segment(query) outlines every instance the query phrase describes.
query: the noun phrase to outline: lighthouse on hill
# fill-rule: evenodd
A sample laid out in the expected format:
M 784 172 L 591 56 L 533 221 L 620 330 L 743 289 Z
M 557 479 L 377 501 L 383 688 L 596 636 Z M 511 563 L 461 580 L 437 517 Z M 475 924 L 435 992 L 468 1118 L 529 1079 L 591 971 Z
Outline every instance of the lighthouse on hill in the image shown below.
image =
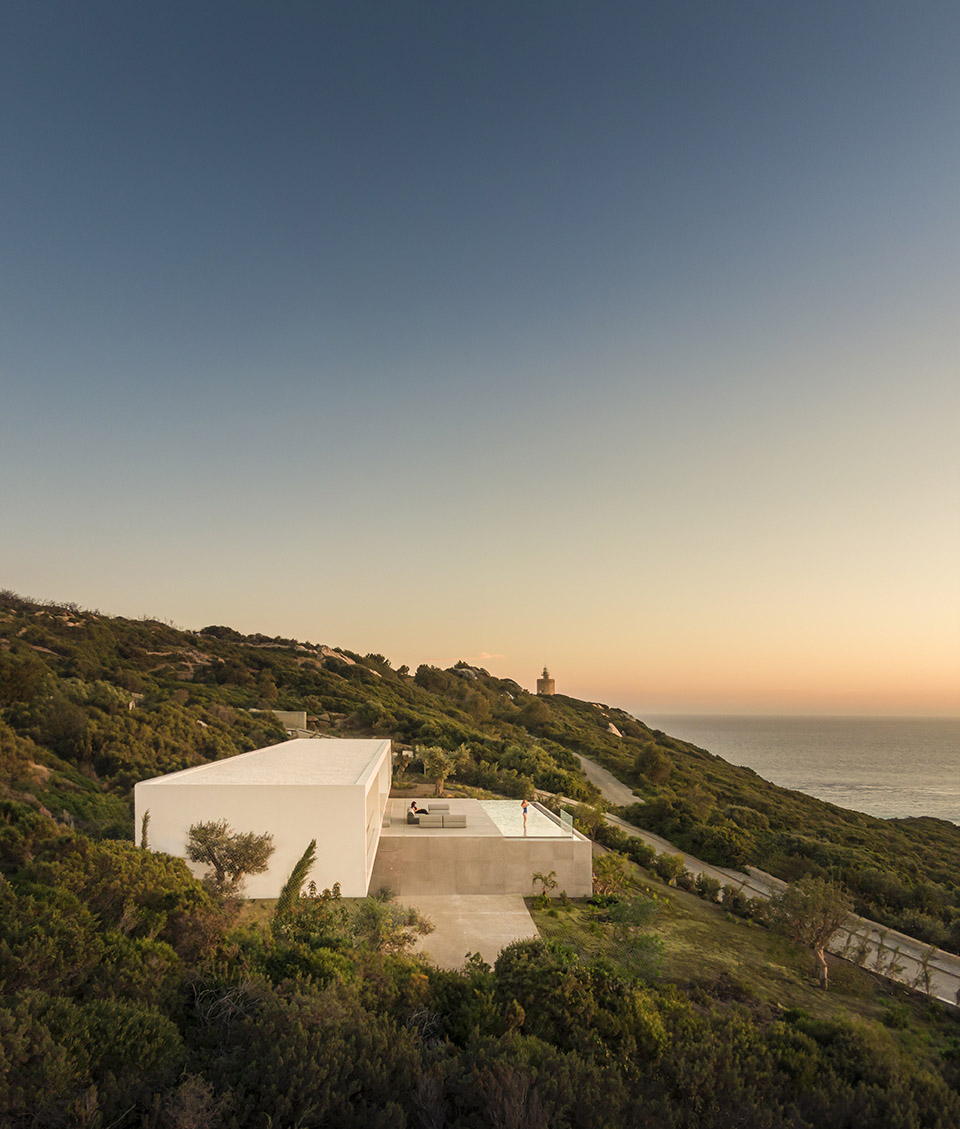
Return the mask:
M 543 669 L 543 676 L 537 680 L 537 690 L 536 692 L 538 696 L 549 696 L 555 694 L 555 680 L 549 676 L 546 665 Z

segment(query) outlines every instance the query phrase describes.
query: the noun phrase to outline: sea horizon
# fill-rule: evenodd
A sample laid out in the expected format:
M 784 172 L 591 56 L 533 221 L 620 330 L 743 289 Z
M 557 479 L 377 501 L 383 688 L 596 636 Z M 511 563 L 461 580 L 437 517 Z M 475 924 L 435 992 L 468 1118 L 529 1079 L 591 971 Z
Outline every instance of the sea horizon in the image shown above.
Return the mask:
M 844 808 L 884 818 L 933 817 L 960 824 L 960 717 L 925 715 L 654 714 L 641 719 L 669 736 L 689 742 L 736 765 L 750 768 L 772 783 L 808 794 Z
M 821 719 L 853 720 L 864 719 L 891 720 L 953 720 L 960 721 L 960 713 L 831 713 L 827 712 L 809 713 L 792 713 L 777 711 L 764 712 L 754 711 L 687 711 L 646 713 L 630 709 L 631 714 L 648 725 L 649 719 L 682 718 L 772 718 L 798 720 Z

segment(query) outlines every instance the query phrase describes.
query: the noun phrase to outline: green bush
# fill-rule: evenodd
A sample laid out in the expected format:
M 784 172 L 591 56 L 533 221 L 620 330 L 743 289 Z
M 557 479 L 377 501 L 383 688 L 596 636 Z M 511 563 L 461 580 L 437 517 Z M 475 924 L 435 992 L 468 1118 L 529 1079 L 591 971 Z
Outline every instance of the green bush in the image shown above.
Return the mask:
M 686 872 L 683 856 L 665 852 L 657 855 L 654 866 L 657 874 L 669 885 L 676 885 L 679 877 Z

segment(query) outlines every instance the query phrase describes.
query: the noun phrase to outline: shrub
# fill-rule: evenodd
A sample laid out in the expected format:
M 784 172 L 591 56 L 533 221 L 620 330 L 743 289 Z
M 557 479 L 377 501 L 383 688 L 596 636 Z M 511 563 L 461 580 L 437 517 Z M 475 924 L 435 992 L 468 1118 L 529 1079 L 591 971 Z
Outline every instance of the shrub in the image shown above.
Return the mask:
M 638 838 L 628 838 L 624 852 L 636 863 L 642 867 L 649 868 L 653 865 L 657 855 L 656 849 Z
M 716 879 L 702 872 L 696 877 L 695 887 L 695 891 L 701 898 L 715 903 L 720 900 L 721 883 Z
M 596 856 L 593 861 L 593 882 L 596 893 L 603 895 L 618 894 L 626 888 L 627 882 L 626 861 L 621 855 L 614 853 Z
M 669 885 L 676 885 L 678 877 L 686 871 L 682 855 L 663 853 L 657 856 L 655 864 L 656 873 Z

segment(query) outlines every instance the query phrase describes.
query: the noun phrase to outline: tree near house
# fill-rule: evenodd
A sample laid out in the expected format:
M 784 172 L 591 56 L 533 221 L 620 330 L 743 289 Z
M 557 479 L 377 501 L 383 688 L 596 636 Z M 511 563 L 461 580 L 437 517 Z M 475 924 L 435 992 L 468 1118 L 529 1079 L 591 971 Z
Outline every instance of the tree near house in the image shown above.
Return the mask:
M 217 893 L 224 895 L 239 892 L 246 876 L 265 872 L 274 849 L 272 833 L 258 835 L 252 832 L 233 832 L 226 820 L 196 823 L 190 827 L 186 849 L 189 861 L 208 866 L 211 872 L 205 879 Z
M 613 925 L 614 938 L 622 944 L 633 942 L 641 932 L 652 924 L 658 912 L 658 903 L 650 898 L 636 896 L 619 901 L 609 908 L 609 919 Z
M 626 889 L 629 880 L 627 871 L 626 860 L 623 856 L 615 852 L 608 852 L 601 855 L 595 855 L 593 859 L 593 885 L 595 894 L 606 897 L 619 895 Z
M 538 872 L 534 872 L 532 876 L 532 885 L 540 885 L 540 890 L 537 896 L 539 903 L 543 909 L 548 905 L 550 896 L 557 887 L 558 883 L 555 870 L 552 870 L 548 873 Z
M 655 972 L 662 957 L 663 941 L 649 930 L 658 912 L 658 903 L 650 898 L 636 896 L 622 899 L 609 907 L 608 915 L 613 928 L 613 935 L 619 946 L 619 958 L 642 975 L 649 976 Z
M 316 858 L 316 839 L 312 839 L 293 869 L 282 889 L 275 905 L 274 914 L 275 918 L 280 918 L 294 907 L 300 897 L 303 885 Z
M 434 925 L 414 908 L 403 906 L 381 897 L 365 897 L 357 903 L 352 922 L 352 930 L 357 940 L 375 951 L 385 953 L 402 953 L 412 948 L 419 936 L 428 934 L 434 930 Z
M 438 746 L 428 746 L 417 749 L 417 755 L 423 760 L 425 777 L 434 782 L 437 796 L 442 796 L 445 782 L 469 757 L 469 749 L 465 744 L 461 744 L 457 749 L 451 751 Z
M 826 948 L 835 935 L 849 924 L 852 908 L 851 899 L 843 888 L 819 878 L 805 877 L 773 896 L 769 904 L 769 921 L 777 928 L 797 943 L 812 949 L 818 961 L 818 981 L 825 991 L 828 987 L 828 968 L 825 955 Z

